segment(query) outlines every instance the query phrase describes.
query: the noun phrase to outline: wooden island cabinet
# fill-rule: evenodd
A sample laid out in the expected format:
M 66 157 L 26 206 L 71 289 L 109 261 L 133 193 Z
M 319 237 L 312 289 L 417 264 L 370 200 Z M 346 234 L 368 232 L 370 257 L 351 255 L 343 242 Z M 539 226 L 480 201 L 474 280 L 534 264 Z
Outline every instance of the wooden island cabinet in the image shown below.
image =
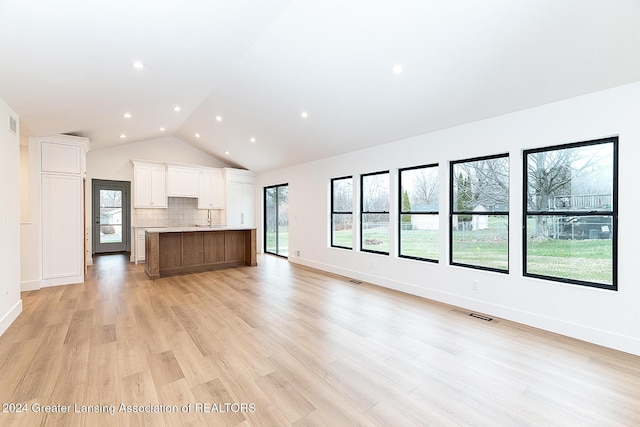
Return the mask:
M 197 227 L 151 228 L 145 230 L 145 249 L 146 257 L 145 272 L 151 279 L 178 274 L 197 272 L 215 269 L 242 266 L 257 266 L 256 249 L 256 229 L 240 229 Z

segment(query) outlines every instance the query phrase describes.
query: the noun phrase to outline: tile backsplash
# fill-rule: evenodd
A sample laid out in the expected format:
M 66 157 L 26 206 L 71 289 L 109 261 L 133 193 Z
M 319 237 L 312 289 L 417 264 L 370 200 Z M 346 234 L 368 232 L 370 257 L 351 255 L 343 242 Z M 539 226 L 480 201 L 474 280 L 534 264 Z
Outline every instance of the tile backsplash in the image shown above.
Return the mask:
M 172 227 L 179 226 L 189 226 L 197 224 L 208 224 L 208 210 L 204 209 L 197 209 L 197 199 L 193 198 L 188 198 L 168 197 L 168 208 L 164 209 L 133 209 L 133 226 L 140 226 L 154 227 L 167 226 Z M 211 210 L 212 224 L 221 224 L 222 218 L 221 210 Z

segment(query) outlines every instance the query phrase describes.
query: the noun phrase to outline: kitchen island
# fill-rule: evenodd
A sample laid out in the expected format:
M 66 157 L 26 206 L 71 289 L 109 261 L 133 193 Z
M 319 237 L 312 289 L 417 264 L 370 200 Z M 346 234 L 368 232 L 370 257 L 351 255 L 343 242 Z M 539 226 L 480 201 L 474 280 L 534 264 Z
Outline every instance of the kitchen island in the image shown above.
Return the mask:
M 206 227 L 173 227 L 149 228 L 145 230 L 145 250 L 146 258 L 145 271 L 149 278 L 154 279 L 166 276 L 240 266 L 257 266 L 256 247 L 256 228 L 229 228 L 222 226 Z

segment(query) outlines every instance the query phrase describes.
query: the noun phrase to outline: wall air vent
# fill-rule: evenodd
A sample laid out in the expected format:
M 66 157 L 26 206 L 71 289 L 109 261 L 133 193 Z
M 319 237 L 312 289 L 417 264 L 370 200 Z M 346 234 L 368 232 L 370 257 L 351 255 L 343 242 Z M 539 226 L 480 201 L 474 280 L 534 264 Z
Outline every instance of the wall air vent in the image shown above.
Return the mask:
M 9 131 L 13 133 L 15 136 L 17 133 L 17 123 L 16 119 L 11 116 L 8 117 L 9 121 L 8 123 L 9 127 Z

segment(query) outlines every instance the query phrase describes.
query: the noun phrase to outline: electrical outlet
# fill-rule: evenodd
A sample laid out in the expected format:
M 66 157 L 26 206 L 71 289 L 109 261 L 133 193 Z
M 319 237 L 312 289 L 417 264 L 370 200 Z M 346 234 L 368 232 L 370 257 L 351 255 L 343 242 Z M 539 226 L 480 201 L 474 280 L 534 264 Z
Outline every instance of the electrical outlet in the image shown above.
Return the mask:
M 479 285 L 477 281 L 472 281 L 472 290 L 477 291 L 479 290 Z
M 300 250 L 296 250 L 295 253 L 296 256 L 299 257 L 300 257 Z

